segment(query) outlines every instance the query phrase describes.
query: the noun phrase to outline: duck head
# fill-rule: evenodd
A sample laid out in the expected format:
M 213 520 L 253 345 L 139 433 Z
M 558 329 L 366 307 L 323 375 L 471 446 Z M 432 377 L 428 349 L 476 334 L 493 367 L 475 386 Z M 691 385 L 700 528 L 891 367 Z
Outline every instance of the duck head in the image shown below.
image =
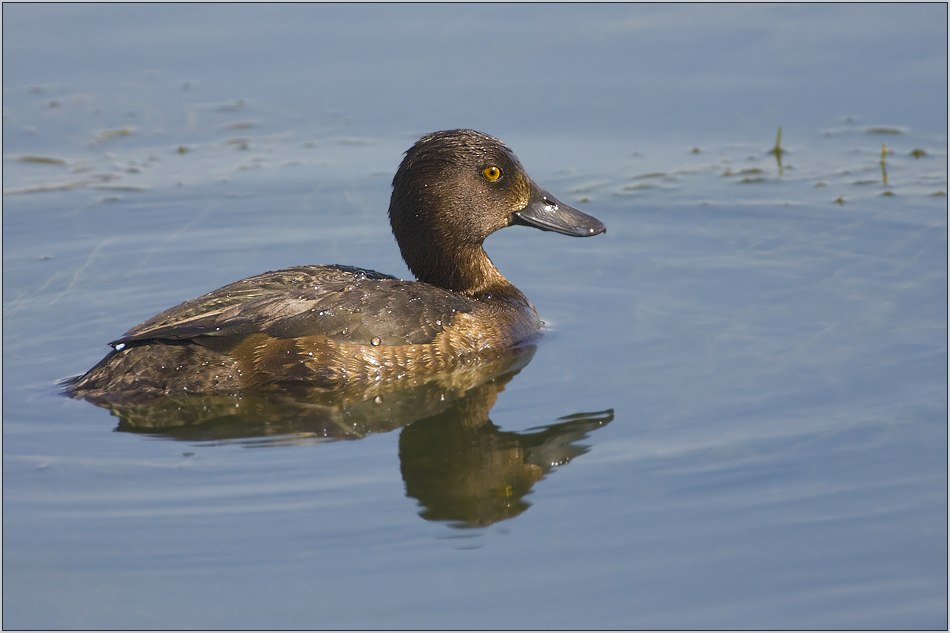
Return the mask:
M 496 138 L 473 130 L 449 130 L 426 135 L 406 152 L 394 178 L 389 215 L 392 229 L 406 264 L 418 280 L 457 292 L 474 295 L 495 290 L 501 285 L 511 286 L 493 266 L 482 248 L 485 238 L 499 229 L 518 224 L 578 237 L 592 236 L 606 231 L 604 223 L 559 201 L 529 178 L 514 153 Z

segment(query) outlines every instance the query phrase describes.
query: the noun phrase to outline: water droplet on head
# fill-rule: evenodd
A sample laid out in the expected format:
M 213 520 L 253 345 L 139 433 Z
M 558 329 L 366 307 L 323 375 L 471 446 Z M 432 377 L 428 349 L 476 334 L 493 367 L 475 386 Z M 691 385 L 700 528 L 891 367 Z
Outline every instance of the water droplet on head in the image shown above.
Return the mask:
M 371 344 L 374 346 L 379 346 L 381 343 L 381 339 L 378 337 L 373 337 L 371 340 Z

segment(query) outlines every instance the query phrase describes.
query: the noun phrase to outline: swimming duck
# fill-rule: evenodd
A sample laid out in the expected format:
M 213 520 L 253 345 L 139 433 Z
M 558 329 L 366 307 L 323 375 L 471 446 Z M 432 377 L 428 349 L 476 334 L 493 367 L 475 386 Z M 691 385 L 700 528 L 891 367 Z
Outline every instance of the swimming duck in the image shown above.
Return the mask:
M 452 130 L 427 134 L 407 151 L 395 175 L 389 211 L 391 227 L 406 264 L 419 281 L 405 281 L 370 270 L 338 265 L 299 266 L 265 273 L 226 286 L 158 314 L 111 343 L 113 349 L 100 363 L 72 382 L 67 391 L 75 397 L 116 399 L 190 393 L 238 393 L 272 386 L 301 385 L 330 389 L 445 371 L 456 364 L 495 356 L 530 340 L 542 325 L 534 306 L 495 267 L 483 249 L 483 241 L 494 231 L 513 225 L 524 225 L 577 237 L 593 236 L 607 230 L 601 221 L 560 202 L 530 179 L 513 152 L 496 138 L 471 130 Z

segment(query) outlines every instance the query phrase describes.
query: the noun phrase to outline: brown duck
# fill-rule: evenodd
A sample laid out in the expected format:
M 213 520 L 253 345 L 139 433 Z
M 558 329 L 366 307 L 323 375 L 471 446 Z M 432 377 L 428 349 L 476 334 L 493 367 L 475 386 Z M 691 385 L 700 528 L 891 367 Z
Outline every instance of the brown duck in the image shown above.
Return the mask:
M 483 240 L 498 229 L 518 224 L 579 237 L 596 235 L 607 230 L 600 221 L 558 201 L 530 179 L 512 152 L 496 138 L 469 129 L 429 133 L 408 150 L 394 177 L 389 218 L 404 260 L 419 281 L 405 281 L 369 270 L 339 265 L 293 267 L 244 279 L 160 313 L 111 343 L 113 350 L 96 366 L 71 382 L 67 392 L 76 397 L 123 399 L 187 393 L 238 393 L 273 386 L 302 385 L 330 389 L 421 377 L 487 358 L 494 358 L 531 339 L 542 325 L 536 311 L 524 295 L 499 273 L 483 250 Z

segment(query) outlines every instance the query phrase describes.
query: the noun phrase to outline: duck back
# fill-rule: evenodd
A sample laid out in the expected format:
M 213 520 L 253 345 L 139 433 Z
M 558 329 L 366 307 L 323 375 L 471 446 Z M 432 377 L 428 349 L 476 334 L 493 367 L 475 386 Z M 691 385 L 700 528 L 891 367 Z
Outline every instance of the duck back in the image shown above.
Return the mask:
M 111 343 L 114 350 L 70 387 L 74 392 L 98 397 L 113 394 L 160 395 L 187 392 L 232 392 L 301 382 L 330 389 L 444 370 L 456 360 L 475 355 L 492 356 L 492 350 L 506 349 L 530 339 L 540 325 L 535 310 L 522 296 L 481 298 L 469 297 L 420 282 L 408 282 L 370 270 L 336 265 L 296 267 L 269 272 L 234 283 L 160 313 Z

